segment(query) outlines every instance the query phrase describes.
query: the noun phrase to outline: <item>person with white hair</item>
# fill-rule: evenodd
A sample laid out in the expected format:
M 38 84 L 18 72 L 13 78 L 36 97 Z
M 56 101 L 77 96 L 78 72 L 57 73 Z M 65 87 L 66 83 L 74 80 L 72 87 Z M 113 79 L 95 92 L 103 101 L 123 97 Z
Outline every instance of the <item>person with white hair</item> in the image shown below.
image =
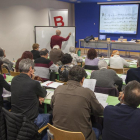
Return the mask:
M 57 64 L 57 62 L 59 62 L 62 58 L 64 54 L 61 50 L 58 45 L 57 46 L 56 44 L 50 52 L 49 57 L 51 61 L 55 64 Z
M 72 57 L 73 58 L 72 63 L 73 65 L 77 65 L 77 63 L 83 62 L 83 59 L 76 54 L 75 53 L 75 47 L 71 46 L 69 49 L 69 53 Z
M 67 41 L 71 35 L 71 33 L 69 33 L 69 35 L 65 38 L 61 37 L 60 34 L 61 36 L 61 31 L 60 30 L 56 30 L 56 35 L 53 35 L 51 38 L 50 47 L 52 48 L 56 45 L 58 45 L 60 48 L 61 50 L 62 43 L 63 41 Z
M 118 86 L 118 90 L 121 91 L 122 83 L 123 83 L 122 79 L 118 76 L 114 70 L 110 69 L 108 69 L 108 66 L 105 60 L 101 60 L 98 62 L 98 66 L 99 70 L 93 71 L 91 74 L 90 80 L 91 79 L 95 79 L 97 80 L 96 85 L 98 87 L 114 88 L 116 84 Z

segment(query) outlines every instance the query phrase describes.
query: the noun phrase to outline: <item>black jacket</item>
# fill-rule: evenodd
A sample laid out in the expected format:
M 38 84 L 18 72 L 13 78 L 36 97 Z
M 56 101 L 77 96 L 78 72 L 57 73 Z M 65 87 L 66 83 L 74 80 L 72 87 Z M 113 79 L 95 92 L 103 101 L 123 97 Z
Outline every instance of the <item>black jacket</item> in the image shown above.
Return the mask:
M 3 88 L 4 88 L 9 91 L 10 91 L 10 87 L 11 87 L 4 79 L 4 78 L 0 73 L 0 106 L 3 106 L 3 96 L 2 98 Z
M 11 83 L 11 100 L 12 112 L 16 113 L 20 113 L 26 116 L 31 120 L 34 121 L 34 119 L 38 116 L 39 112 L 38 113 L 39 105 L 39 101 L 38 97 L 43 97 L 43 99 L 46 95 L 46 91 L 45 89 L 41 87 L 40 83 L 37 81 L 33 80 L 26 74 L 21 73 L 20 75 L 14 77 Z
M 33 54 L 33 58 L 34 60 L 38 58 L 40 58 L 40 54 L 39 51 L 35 50 L 32 50 L 31 53 Z
M 20 114 L 15 114 L 17 113 L 10 112 L 7 110 L 3 108 L 1 109 L 3 110 L 0 109 L 1 118 L 0 123 L 4 124 L 1 126 L 0 124 L 0 127 L 2 131 L 0 131 L 0 140 L 40 140 L 40 137 L 38 133 L 38 127 L 31 121 L 24 116 Z

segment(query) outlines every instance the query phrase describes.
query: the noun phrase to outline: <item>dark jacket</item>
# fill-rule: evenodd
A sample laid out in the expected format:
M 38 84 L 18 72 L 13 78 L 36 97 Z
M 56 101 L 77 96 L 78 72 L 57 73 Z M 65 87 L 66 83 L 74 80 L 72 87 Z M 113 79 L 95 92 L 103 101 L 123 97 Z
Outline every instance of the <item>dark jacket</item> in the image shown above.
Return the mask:
M 31 120 L 34 121 L 34 120 L 38 115 L 39 100 L 38 97 L 45 97 L 46 95 L 46 90 L 42 88 L 39 82 L 31 79 L 27 74 L 20 73 L 22 74 L 19 75 L 14 77 L 11 83 L 11 100 L 12 112 L 19 113 L 20 113 L 26 116 Z
M 32 50 L 31 53 L 33 54 L 33 58 L 34 60 L 38 58 L 40 58 L 40 52 L 36 50 Z
M 24 116 L 23 115 L 11 112 L 3 108 L 2 111 L 0 108 L 1 117 L 0 115 L 1 119 L 2 126 L 0 125 L 1 130 L 0 133 L 0 140 L 39 140 L 40 138 L 38 132 L 38 127 L 31 121 Z
M 52 49 L 50 52 L 50 60 L 55 64 L 61 60 L 64 54 L 60 49 Z
M 4 79 L 3 75 L 0 74 L 0 106 L 3 106 L 3 97 L 2 96 L 3 92 L 3 88 L 4 88 L 9 91 L 10 91 L 10 87 L 11 87 Z
M 127 74 L 125 82 L 126 80 L 126 84 L 131 81 L 135 80 L 139 82 L 140 84 L 140 67 L 136 68 L 132 68 L 127 71 Z
M 139 120 L 140 113 L 140 109 L 131 107 L 127 105 L 123 105 L 119 104 L 115 106 L 107 106 L 104 110 L 104 127 L 102 136 L 103 140 L 140 140 L 140 118 Z
M 51 101 L 51 106 L 53 109 L 53 125 L 58 128 L 69 131 L 80 132 L 82 132 L 87 140 L 95 140 L 95 134 L 92 128 L 91 118 L 90 117 L 91 113 L 98 116 L 102 116 L 104 108 L 102 106 L 98 101 L 95 96 L 94 92 L 87 88 L 82 87 L 79 82 L 78 82 L 71 80 L 67 82 L 67 85 L 60 86 L 56 89 Z
M 116 73 L 114 70 L 108 69 L 102 68 L 104 69 L 97 70 L 92 72 L 91 75 L 90 79 L 95 79 L 97 80 L 96 85 L 98 87 L 104 87 L 111 88 L 115 87 L 115 83 L 117 85 L 122 85 L 123 81 L 122 80 Z

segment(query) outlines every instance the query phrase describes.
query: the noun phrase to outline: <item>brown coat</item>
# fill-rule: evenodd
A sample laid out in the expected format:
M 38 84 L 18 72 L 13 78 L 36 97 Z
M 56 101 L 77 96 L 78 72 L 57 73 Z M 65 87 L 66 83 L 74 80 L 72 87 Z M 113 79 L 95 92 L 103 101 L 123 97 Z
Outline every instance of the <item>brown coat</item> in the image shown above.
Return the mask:
M 82 87 L 79 82 L 78 82 L 71 80 L 69 81 L 68 81 L 67 85 L 63 85 L 58 87 L 55 91 L 54 95 L 52 98 L 51 102 L 51 106 L 53 109 L 53 123 L 55 127 L 65 130 L 70 131 L 78 132 L 82 132 L 87 140 L 94 140 L 96 139 L 94 131 L 92 129 L 92 125 L 90 116 L 91 114 L 92 113 L 99 116 L 103 115 L 103 111 L 104 109 L 101 104 L 97 100 L 95 95 L 94 92 L 87 88 Z
M 50 52 L 50 60 L 55 64 L 59 61 L 60 61 L 64 54 L 60 49 L 52 49 Z

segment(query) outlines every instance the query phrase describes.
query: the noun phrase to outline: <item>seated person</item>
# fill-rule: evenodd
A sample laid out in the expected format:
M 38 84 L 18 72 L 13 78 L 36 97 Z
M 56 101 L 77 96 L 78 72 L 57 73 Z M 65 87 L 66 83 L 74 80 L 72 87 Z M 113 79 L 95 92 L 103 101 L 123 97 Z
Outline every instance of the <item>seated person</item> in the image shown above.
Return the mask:
M 0 59 L 0 73 L 1 71 L 0 78 L 0 106 L 3 106 L 3 97 L 2 96 L 3 92 L 3 88 L 4 88 L 9 91 L 10 91 L 10 87 L 11 87 L 4 79 L 3 75 L 2 74 L 2 67 L 3 63 Z
M 58 64 L 56 63 L 59 62 L 63 56 L 64 54 L 61 50 L 58 45 L 55 45 L 51 51 L 50 52 L 50 59 L 54 64 Z
M 108 66 L 105 60 L 100 60 L 98 64 L 98 66 L 99 70 L 93 71 L 91 74 L 91 75 L 90 79 L 94 79 L 98 80 L 96 82 L 96 86 L 99 87 L 114 88 L 116 84 L 118 86 L 118 90 L 121 91 L 122 84 L 123 82 L 121 78 L 117 75 L 115 71 L 111 69 L 107 69 L 108 67 Z
M 126 80 L 125 79 L 126 84 L 131 81 L 135 80 L 139 82 L 140 84 L 140 56 L 137 61 L 137 68 L 132 68 L 127 71 Z
M 54 72 L 58 72 L 58 68 L 52 61 L 48 59 L 48 51 L 45 47 L 44 49 L 40 50 L 40 56 L 42 56 L 34 61 L 35 65 L 35 76 L 38 76 L 44 80 L 42 81 L 46 81 L 50 79 L 50 70 Z
M 67 54 L 64 54 L 61 60 L 62 64 L 63 65 L 59 67 L 59 75 L 60 81 L 67 82 L 68 80 L 68 76 L 69 70 L 74 66 L 70 63 L 72 62 L 72 58 L 71 55 L 66 53 Z
M 22 54 L 21 58 L 18 59 L 16 63 L 15 68 L 16 72 L 19 72 L 19 62 L 23 59 L 24 59 L 28 58 L 32 60 L 33 59 L 33 55 L 30 51 L 26 51 Z
M 77 65 L 77 63 L 82 62 L 83 62 L 83 59 L 76 54 L 75 53 L 75 47 L 70 47 L 69 49 L 69 53 L 72 57 L 73 58 L 72 63 L 73 65 Z
M 97 57 L 97 53 L 95 49 L 93 48 L 91 48 L 88 50 L 87 57 L 85 60 L 85 65 L 88 65 L 97 66 L 98 64 L 99 59 Z
M 48 114 L 39 114 L 39 100 L 42 105 L 42 101 L 44 101 L 44 97 L 46 96 L 46 90 L 43 88 L 41 86 L 39 82 L 32 79 L 30 78 L 33 77 L 34 77 L 34 64 L 32 60 L 28 58 L 20 61 L 19 65 L 19 69 L 21 73 L 20 75 L 14 77 L 11 83 L 11 107 L 12 105 L 11 111 L 15 113 L 20 113 L 24 115 L 29 119 L 32 121 L 40 128 L 49 123 L 49 119 L 50 115 Z
M 139 140 L 140 138 L 140 118 L 139 120 L 140 113 L 140 109 L 138 108 L 137 108 L 140 104 L 140 83 L 139 83 L 136 81 L 130 81 L 126 86 L 123 92 L 120 96 L 121 103 L 115 106 L 110 106 L 112 105 L 106 106 L 106 107 L 104 111 L 104 126 L 102 136 L 103 140 Z
M 38 58 L 40 58 L 39 48 L 39 44 L 35 43 L 36 44 L 33 44 L 32 48 L 34 49 L 30 52 L 33 54 L 33 58 L 34 60 Z
M 110 66 L 110 68 L 114 68 L 123 69 L 124 66 L 129 67 L 129 63 L 124 59 L 121 57 L 120 58 L 119 51 L 118 50 L 114 50 L 109 60 Z
M 4 65 L 5 69 L 6 67 L 9 72 L 13 70 L 13 63 L 9 60 L 6 58 L 5 50 L 4 50 L 0 48 L 0 59 L 3 63 L 3 67 Z
M 98 116 L 102 116 L 104 108 L 102 106 L 98 101 L 93 91 L 88 88 L 86 88 L 82 87 L 86 74 L 85 70 L 82 67 L 78 66 L 74 66 L 69 72 L 69 73 L 67 85 L 64 85 L 60 86 L 56 89 L 51 101 L 51 106 L 53 110 L 53 125 L 58 128 L 68 131 L 78 132 L 82 132 L 84 135 L 86 140 L 93 140 L 98 139 L 99 133 L 98 129 L 92 127 L 91 119 L 90 117 L 91 113 Z

